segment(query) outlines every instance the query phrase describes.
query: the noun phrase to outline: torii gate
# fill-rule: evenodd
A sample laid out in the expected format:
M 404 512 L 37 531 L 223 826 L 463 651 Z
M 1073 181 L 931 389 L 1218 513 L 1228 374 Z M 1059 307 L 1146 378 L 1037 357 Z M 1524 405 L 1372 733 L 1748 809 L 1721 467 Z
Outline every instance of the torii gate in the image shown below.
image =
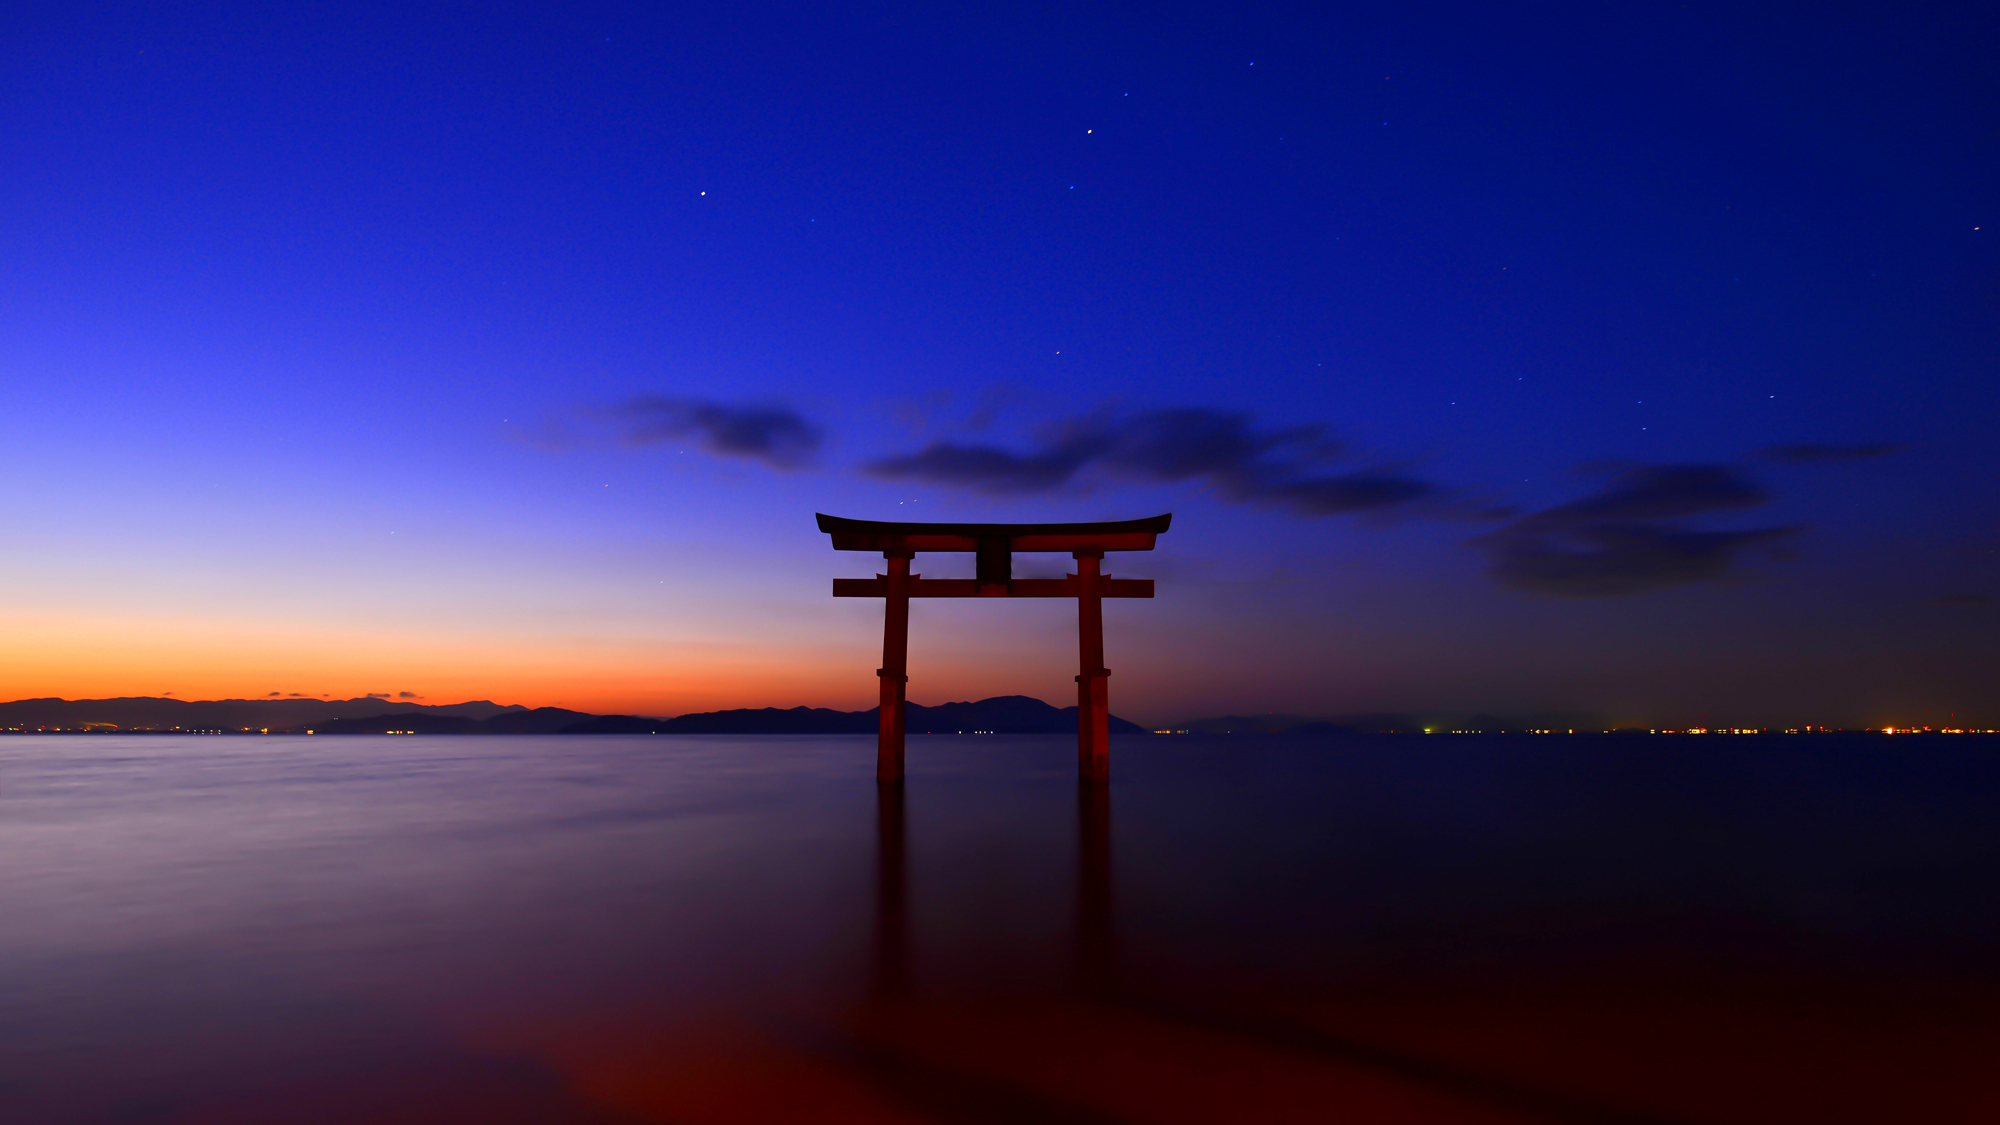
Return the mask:
M 1152 550 L 1171 522 L 1171 513 L 1142 520 L 1090 523 L 1042 524 L 914 523 L 853 520 L 817 514 L 819 530 L 830 534 L 834 550 L 882 551 L 889 573 L 870 579 L 833 579 L 834 597 L 883 597 L 886 603 L 883 666 L 876 671 L 880 681 L 878 780 L 893 781 L 903 777 L 907 668 L 908 602 L 911 597 L 1071 597 L 1078 599 L 1080 670 L 1078 688 L 1080 777 L 1091 781 L 1108 778 L 1108 676 L 1103 657 L 1102 597 L 1153 598 L 1154 582 L 1146 579 L 1114 579 L 1099 572 L 1105 552 Z M 917 551 L 976 553 L 975 579 L 925 579 L 909 571 Z M 1077 572 L 1060 579 L 1013 579 L 1013 552 L 1068 552 L 1077 562 Z

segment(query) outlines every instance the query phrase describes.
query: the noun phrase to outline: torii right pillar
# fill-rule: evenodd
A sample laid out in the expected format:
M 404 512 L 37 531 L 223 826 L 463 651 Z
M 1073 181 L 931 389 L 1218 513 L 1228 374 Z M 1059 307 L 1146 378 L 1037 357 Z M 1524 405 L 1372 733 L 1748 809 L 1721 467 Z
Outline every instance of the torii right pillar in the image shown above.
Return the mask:
M 1079 777 L 1088 781 L 1106 781 L 1109 774 L 1108 679 L 1110 672 L 1104 665 L 1104 654 L 1101 579 L 1102 551 L 1076 551 L 1073 556 L 1076 560 L 1079 616 L 1078 732 L 1079 744 Z

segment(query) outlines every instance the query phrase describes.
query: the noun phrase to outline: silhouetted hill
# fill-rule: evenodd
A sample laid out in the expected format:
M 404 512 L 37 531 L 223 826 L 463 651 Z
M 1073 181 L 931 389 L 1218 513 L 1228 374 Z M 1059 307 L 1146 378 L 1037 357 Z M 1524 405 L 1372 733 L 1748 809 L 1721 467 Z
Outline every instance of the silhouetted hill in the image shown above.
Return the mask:
M 528 710 L 518 705 L 498 705 L 484 700 L 444 705 L 426 705 L 377 697 L 342 700 L 299 698 L 190 701 L 159 697 L 122 697 L 95 700 L 29 699 L 0 703 L 0 729 L 78 728 L 91 724 L 107 724 L 123 729 L 185 730 L 300 729 L 339 718 L 397 714 L 444 716 L 483 719 Z
M 451 734 L 474 733 L 480 722 L 469 717 L 401 712 L 371 716 L 329 719 L 317 723 L 309 729 L 318 734 L 382 734 L 388 732 L 422 734 Z
M 401 712 L 357 718 L 333 719 L 311 728 L 318 734 L 380 734 L 392 731 L 419 734 L 539 734 L 558 733 L 593 717 L 586 713 L 551 707 L 531 709 L 522 708 L 478 720 L 463 716 Z
M 1038 699 L 1019 695 L 989 698 L 975 702 L 949 703 L 933 707 L 907 705 L 906 730 L 912 733 L 970 733 L 976 731 L 999 733 L 1072 733 L 1076 730 L 1078 709 L 1074 706 L 1058 709 Z M 1111 733 L 1141 733 L 1143 728 L 1113 715 L 1109 722 Z M 869 729 L 874 729 L 878 709 L 868 710 Z
M 663 733 L 666 724 L 672 720 L 628 715 L 600 716 L 564 727 L 559 733 L 576 734 L 650 734 Z
M 859 733 L 875 730 L 873 712 L 846 712 L 800 706 L 792 709 L 764 708 L 689 714 L 661 721 L 659 733 L 728 734 L 782 734 Z
M 685 715 L 669 719 L 628 716 L 608 716 L 582 721 L 564 729 L 568 733 L 792 734 L 863 734 L 877 731 L 879 708 L 854 712 L 802 707 L 743 709 Z M 1007 696 L 972 702 L 948 703 L 934 707 L 906 704 L 906 730 L 911 733 L 1068 733 L 1076 730 L 1077 708 L 1057 708 L 1031 697 Z M 1109 721 L 1113 733 L 1139 733 L 1143 728 L 1114 716 Z
M 446 705 L 425 705 L 376 697 L 346 700 L 294 699 L 186 701 L 154 696 L 95 700 L 34 699 L 0 703 L 0 729 L 80 729 L 89 725 L 109 725 L 124 730 L 312 731 L 322 734 L 381 734 L 391 731 L 431 734 L 639 733 L 770 734 L 873 733 L 877 728 L 877 709 L 853 712 L 808 707 L 743 709 L 660 718 L 622 715 L 602 716 L 554 707 L 532 708 L 478 701 Z M 1058 708 L 1031 697 L 1007 696 L 935 706 L 907 705 L 907 729 L 912 733 L 1068 733 L 1076 728 L 1076 707 Z M 1137 733 L 1142 728 L 1114 716 L 1109 721 L 1113 733 Z
M 581 720 L 594 717 L 587 713 L 553 707 L 543 707 L 493 717 L 480 721 L 478 733 L 509 734 L 523 734 L 558 733 Z

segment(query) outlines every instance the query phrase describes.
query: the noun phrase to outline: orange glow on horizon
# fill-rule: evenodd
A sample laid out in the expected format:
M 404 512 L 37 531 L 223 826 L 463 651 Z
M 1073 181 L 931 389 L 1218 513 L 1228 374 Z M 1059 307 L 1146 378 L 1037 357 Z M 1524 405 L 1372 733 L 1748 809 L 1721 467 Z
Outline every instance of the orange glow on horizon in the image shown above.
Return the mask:
M 806 706 L 856 711 L 875 706 L 879 630 L 851 630 L 831 641 L 805 635 L 785 644 L 766 637 L 740 641 L 520 634 L 466 637 L 410 628 L 392 631 L 314 622 L 297 626 L 181 619 L 131 623 L 15 614 L 0 620 L 0 629 L 14 642 L 0 651 L 0 699 L 166 697 L 185 700 L 386 697 L 391 701 L 439 705 L 478 700 L 592 712 L 667 716 L 720 709 Z M 914 701 L 932 704 L 1010 694 L 1029 694 L 1060 707 L 1074 704 L 1073 670 L 1060 652 L 1027 657 L 1003 643 L 989 653 L 945 654 L 924 661 L 911 686 Z M 1126 711 L 1142 705 L 1128 696 Z

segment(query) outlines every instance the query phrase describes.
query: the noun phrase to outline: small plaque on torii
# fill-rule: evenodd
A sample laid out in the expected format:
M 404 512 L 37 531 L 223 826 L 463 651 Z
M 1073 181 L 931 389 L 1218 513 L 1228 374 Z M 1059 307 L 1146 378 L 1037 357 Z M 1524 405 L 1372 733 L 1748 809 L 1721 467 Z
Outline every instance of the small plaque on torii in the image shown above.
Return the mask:
M 833 579 L 833 596 L 885 598 L 884 664 L 879 670 L 878 780 L 895 781 L 903 777 L 907 662 L 908 602 L 911 597 L 1000 597 L 1074 598 L 1078 599 L 1080 672 L 1078 676 L 1079 770 L 1084 779 L 1101 780 L 1108 777 L 1108 670 L 1104 666 L 1101 599 L 1108 597 L 1152 598 L 1155 584 L 1149 579 L 1115 579 L 1100 572 L 1105 552 L 1152 550 L 1171 522 L 1171 514 L 1130 521 L 1051 524 L 917 523 L 853 520 L 817 514 L 819 528 L 830 535 L 835 550 L 883 552 L 888 572 L 871 579 Z M 977 576 L 971 579 L 926 579 L 909 571 L 918 551 L 974 553 Z M 1070 553 L 1077 563 L 1077 572 L 1058 579 L 1019 579 L 1012 577 L 1012 555 L 1017 552 Z

